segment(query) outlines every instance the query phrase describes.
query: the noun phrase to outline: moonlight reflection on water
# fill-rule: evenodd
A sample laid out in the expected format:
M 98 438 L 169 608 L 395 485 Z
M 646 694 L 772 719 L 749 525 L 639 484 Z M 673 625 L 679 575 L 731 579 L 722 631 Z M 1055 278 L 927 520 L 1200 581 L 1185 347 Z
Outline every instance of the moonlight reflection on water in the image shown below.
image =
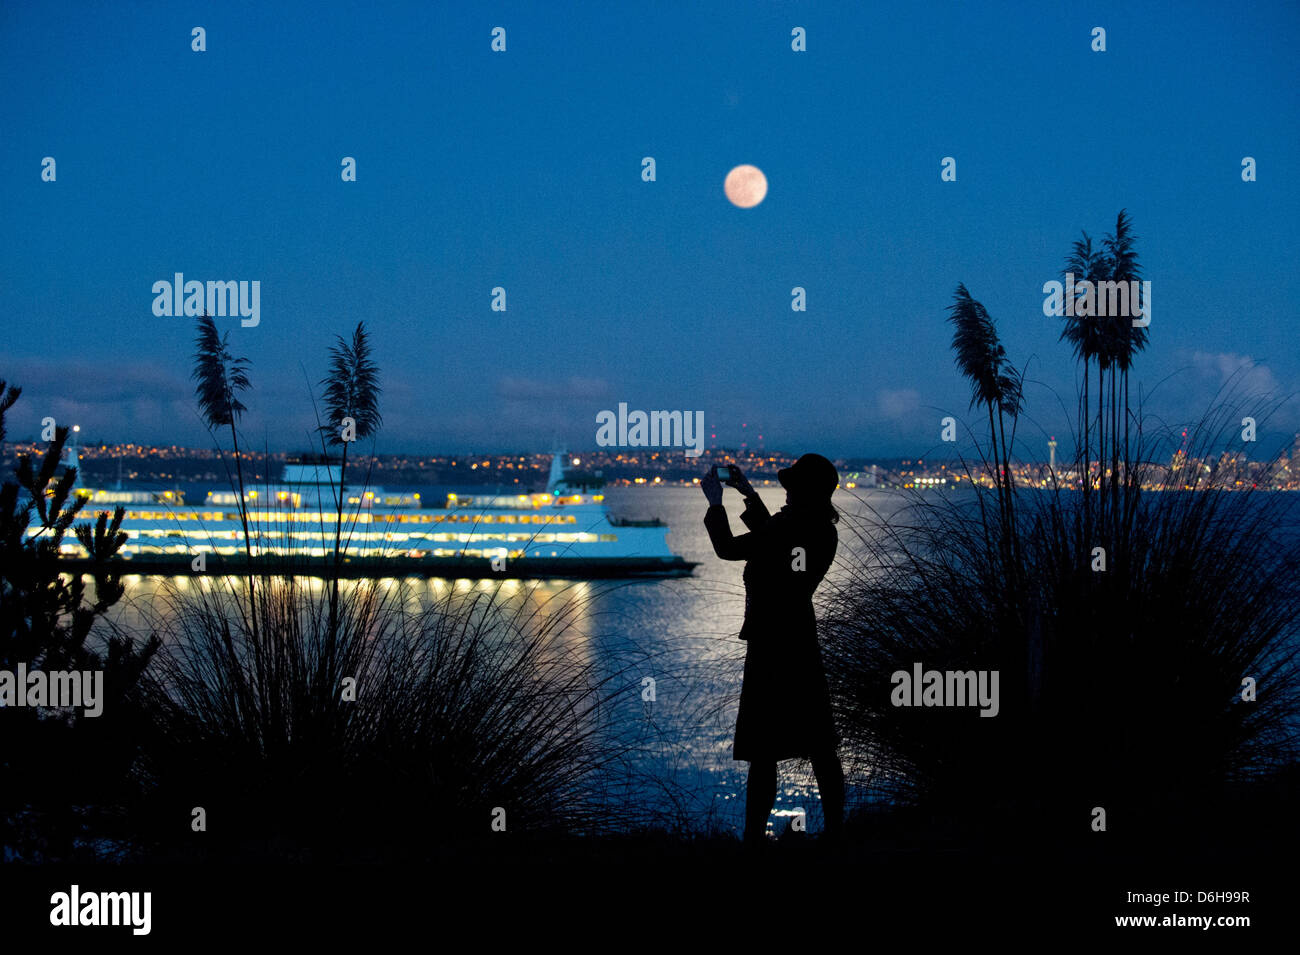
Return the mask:
M 569 614 L 569 624 L 558 637 L 564 651 L 597 664 L 625 689 L 617 695 L 614 715 L 624 737 L 634 739 L 632 757 L 610 795 L 640 808 L 651 823 L 735 832 L 743 827 L 744 764 L 731 760 L 731 746 L 745 647 L 737 637 L 744 611 L 743 563 L 717 560 L 702 522 L 706 504 L 697 487 L 608 488 L 605 498 L 615 516 L 635 519 L 660 518 L 670 525 L 669 546 L 687 560 L 700 562 L 693 577 L 663 580 L 611 581 L 546 581 L 386 578 L 377 582 L 391 606 L 413 614 L 444 601 L 489 597 L 522 614 Z M 238 577 L 125 576 L 126 595 L 110 617 L 116 626 L 136 634 L 162 628 L 188 598 L 226 599 L 246 586 Z M 816 785 L 806 762 L 783 762 L 772 824 L 782 828 L 799 808 L 807 811 L 811 831 L 821 827 Z M 874 507 L 889 514 L 902 499 L 885 491 L 839 492 L 834 501 L 848 519 L 840 524 L 840 560 L 853 548 L 853 538 L 864 526 L 854 518 Z M 784 490 L 767 486 L 759 492 L 773 513 L 784 503 Z M 739 530 L 740 498 L 729 490 L 724 499 L 734 528 Z M 303 580 L 310 594 L 323 596 L 326 583 L 317 577 Z M 345 594 L 357 584 L 345 580 L 340 586 Z M 643 699 L 653 685 L 653 703 Z

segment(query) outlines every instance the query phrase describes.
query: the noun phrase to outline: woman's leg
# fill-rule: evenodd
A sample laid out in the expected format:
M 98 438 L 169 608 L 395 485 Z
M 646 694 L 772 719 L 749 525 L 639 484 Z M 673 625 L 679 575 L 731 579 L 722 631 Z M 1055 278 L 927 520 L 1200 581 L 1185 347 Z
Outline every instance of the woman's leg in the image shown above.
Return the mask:
M 777 775 L 777 765 L 775 760 L 753 760 L 750 765 L 746 789 L 745 824 L 744 842 L 751 844 L 761 843 L 765 838 L 767 822 L 776 797 Z
M 837 836 L 842 831 L 845 797 L 845 784 L 842 768 L 837 754 L 833 750 L 812 759 L 812 766 L 817 780 L 823 806 L 826 835 Z

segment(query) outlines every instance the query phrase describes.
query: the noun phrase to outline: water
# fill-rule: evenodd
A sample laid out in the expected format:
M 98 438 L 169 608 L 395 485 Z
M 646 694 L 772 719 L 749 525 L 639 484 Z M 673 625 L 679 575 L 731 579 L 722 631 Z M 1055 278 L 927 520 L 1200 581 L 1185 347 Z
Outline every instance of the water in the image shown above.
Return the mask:
M 576 601 L 580 608 L 573 636 L 583 656 L 620 673 L 615 716 L 635 740 L 631 763 L 631 801 L 654 823 L 693 829 L 738 832 L 743 824 L 744 773 L 749 765 L 731 760 L 731 746 L 745 647 L 737 638 L 744 610 L 742 563 L 717 560 L 702 522 L 707 503 L 698 488 L 644 486 L 607 489 L 606 499 L 614 516 L 637 519 L 660 518 L 672 528 L 667 541 L 675 553 L 699 564 L 693 577 L 653 581 L 602 582 L 425 580 L 383 581 L 383 586 L 397 588 L 411 604 L 424 607 L 452 593 L 488 592 L 553 614 Z M 114 615 L 124 628 L 139 630 L 152 617 L 167 614 L 170 595 L 190 588 L 220 586 L 212 579 L 130 577 L 126 597 Z M 840 526 L 840 559 L 862 546 L 855 535 L 876 536 L 876 520 L 893 518 L 908 497 L 897 492 L 860 490 L 834 499 L 847 518 Z M 782 763 L 774 824 L 783 825 L 782 813 L 805 809 L 813 832 L 821 825 L 815 783 L 805 763 Z M 740 497 L 728 489 L 725 498 L 733 529 L 740 533 Z M 759 489 L 770 511 L 783 504 L 784 493 L 778 486 Z M 655 679 L 655 702 L 642 700 L 643 679 Z M 1287 523 L 1300 521 L 1299 495 L 1286 510 Z M 844 567 L 833 567 L 824 591 Z M 430 488 L 426 499 L 442 499 Z
M 589 652 L 603 655 L 611 669 L 625 668 L 619 677 L 626 689 L 615 704 L 621 725 L 633 736 L 631 798 L 654 824 L 738 832 L 743 825 L 744 772 L 749 764 L 732 761 L 731 747 L 744 655 L 744 643 L 737 638 L 744 612 L 743 563 L 717 560 L 702 522 L 707 503 L 697 487 L 649 487 L 607 488 L 606 499 L 613 516 L 637 519 L 660 518 L 670 526 L 669 546 L 686 559 L 700 563 L 693 577 L 650 581 L 601 582 L 424 580 L 383 581 L 385 587 L 399 587 L 406 603 L 424 606 L 453 592 L 491 591 L 510 601 L 527 602 L 555 613 L 569 601 L 578 601 L 582 609 L 574 625 Z M 127 595 L 113 614 L 114 622 L 128 630 L 140 630 L 169 613 L 174 597 L 193 588 L 221 586 L 211 579 L 126 577 Z M 794 809 L 804 809 L 814 832 L 821 824 L 815 784 L 806 763 L 782 762 L 774 823 L 779 827 Z M 856 499 L 840 493 L 835 500 L 844 510 L 861 512 L 867 505 L 891 510 L 902 499 L 896 494 L 860 490 Z M 740 496 L 727 489 L 724 500 L 735 532 L 742 533 Z M 784 502 L 784 490 L 776 486 L 759 489 L 763 500 L 774 513 Z M 655 701 L 642 700 L 646 677 L 654 679 Z M 852 534 L 841 527 L 841 553 L 853 545 Z M 187 499 L 202 501 L 202 493 L 190 488 Z M 427 499 L 442 499 L 431 487 Z

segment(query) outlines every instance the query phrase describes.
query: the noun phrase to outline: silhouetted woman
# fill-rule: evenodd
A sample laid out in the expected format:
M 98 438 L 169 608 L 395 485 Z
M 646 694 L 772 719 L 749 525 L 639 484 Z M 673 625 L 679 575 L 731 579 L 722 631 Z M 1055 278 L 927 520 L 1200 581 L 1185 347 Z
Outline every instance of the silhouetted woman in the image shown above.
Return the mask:
M 828 835 L 838 835 L 843 820 L 844 778 L 836 750 L 838 742 L 818 643 L 812 595 L 833 561 L 838 542 L 836 512 L 830 501 L 839 479 L 833 463 L 818 454 L 805 454 L 777 476 L 787 492 L 786 505 L 772 516 L 738 468 L 732 467 L 728 484 L 741 492 L 747 504 L 741 518 L 749 532 L 733 537 L 722 502 L 723 484 L 712 469 L 700 482 L 710 506 L 704 520 L 719 559 L 744 560 L 745 612 L 740 638 L 747 641 L 742 688 L 732 758 L 750 762 L 746 798 L 745 842 L 761 843 L 776 793 L 778 760 L 794 758 L 810 759 L 820 788 Z

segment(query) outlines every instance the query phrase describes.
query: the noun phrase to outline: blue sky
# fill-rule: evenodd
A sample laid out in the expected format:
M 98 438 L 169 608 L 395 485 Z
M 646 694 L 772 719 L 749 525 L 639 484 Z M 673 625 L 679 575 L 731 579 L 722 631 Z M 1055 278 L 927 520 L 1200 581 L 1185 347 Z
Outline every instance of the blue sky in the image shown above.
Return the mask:
M 1154 299 L 1150 346 L 1135 369 L 1153 410 L 1172 422 L 1199 415 L 1236 368 L 1250 389 L 1286 395 L 1300 389 L 1300 351 L 1295 344 L 1299 132 L 1294 60 L 1300 29 L 1297 4 L 840 4 L 750 1 L 700 4 L 154 3 L 97 5 L 9 2 L 0 7 L 0 375 L 25 387 L 9 435 L 27 437 L 47 413 L 103 440 L 206 444 L 192 401 L 193 320 L 152 314 L 152 283 L 173 277 L 261 281 L 261 323 L 254 329 L 223 318 L 233 349 L 253 362 L 245 429 L 256 444 L 298 449 L 314 422 L 308 386 L 322 378 L 332 337 L 366 321 L 384 379 L 382 451 L 546 449 L 557 436 L 575 448 L 592 448 L 600 409 L 702 410 L 720 445 L 762 432 L 767 447 L 884 456 L 934 452 L 943 414 L 967 417 L 968 391 L 952 366 L 945 310 L 959 281 L 990 309 L 1012 359 L 1028 365 L 1026 456 L 1044 456 L 1042 432 L 1065 433 L 1076 368 L 1041 293 L 1083 228 L 1099 238 L 1127 208 Z M 771 191 L 756 209 L 733 208 L 721 192 L 727 170 L 742 162 L 762 167 Z M 1300 429 L 1300 403 L 1289 401 L 1265 433 L 1276 439 Z M 791 312 L 791 287 L 807 288 L 807 313 Z M 1241 182 L 1242 156 L 1258 160 L 1258 182 Z M 340 181 L 341 157 L 357 158 L 357 182 Z M 942 157 L 957 158 L 957 182 L 940 181 Z M 207 52 L 191 51 L 191 27 L 206 28 Z M 657 182 L 641 181 L 641 157 L 656 158 Z M 507 28 L 507 52 L 490 51 L 494 26 Z M 808 52 L 792 52 L 790 30 L 806 28 Z M 1107 29 L 1107 52 L 1090 50 L 1092 27 Z M 56 158 L 57 182 L 41 182 L 42 157 Z M 507 312 L 490 310 L 493 287 L 507 289 Z

